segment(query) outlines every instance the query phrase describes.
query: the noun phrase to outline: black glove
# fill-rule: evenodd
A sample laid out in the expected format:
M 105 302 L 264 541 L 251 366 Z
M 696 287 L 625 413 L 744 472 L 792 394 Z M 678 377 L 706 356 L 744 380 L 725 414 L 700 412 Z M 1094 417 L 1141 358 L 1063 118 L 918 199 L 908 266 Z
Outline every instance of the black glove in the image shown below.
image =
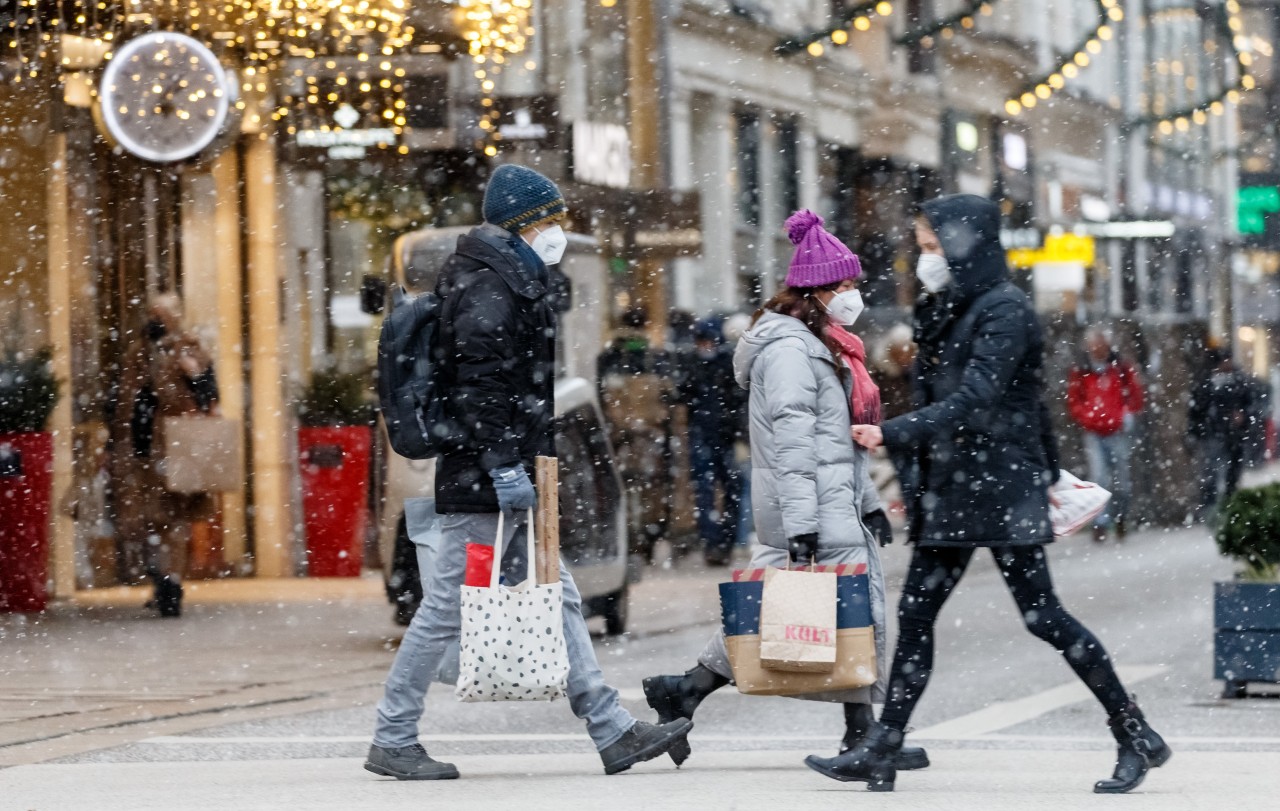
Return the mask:
M 807 563 L 816 559 L 818 551 L 818 533 L 806 533 L 789 538 L 788 545 L 790 558 L 793 563 L 798 562 Z
M 862 516 L 863 522 L 878 540 L 881 547 L 887 546 L 893 542 L 893 531 L 892 526 L 884 510 L 878 509 Z

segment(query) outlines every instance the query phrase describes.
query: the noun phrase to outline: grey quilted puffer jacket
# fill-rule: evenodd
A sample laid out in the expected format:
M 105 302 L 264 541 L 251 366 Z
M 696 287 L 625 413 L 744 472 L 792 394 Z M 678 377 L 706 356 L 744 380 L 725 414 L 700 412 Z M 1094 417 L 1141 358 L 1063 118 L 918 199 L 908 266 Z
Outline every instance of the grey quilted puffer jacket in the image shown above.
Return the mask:
M 856 547 L 865 548 L 875 542 L 860 517 L 881 507 L 880 497 L 870 478 L 868 452 L 851 442 L 849 375 L 839 376 L 830 350 L 798 319 L 768 311 L 739 341 L 734 356 L 736 380 L 749 391 L 752 502 L 758 542 L 786 550 L 789 537 L 818 532 L 820 551 Z

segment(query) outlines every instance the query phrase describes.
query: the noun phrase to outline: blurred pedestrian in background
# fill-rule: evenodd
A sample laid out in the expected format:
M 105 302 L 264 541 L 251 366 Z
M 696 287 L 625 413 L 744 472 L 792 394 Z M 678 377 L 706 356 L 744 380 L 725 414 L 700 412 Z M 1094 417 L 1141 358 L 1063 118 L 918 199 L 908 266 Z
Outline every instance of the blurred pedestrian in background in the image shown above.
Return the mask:
M 1199 500 L 1194 513 L 1196 520 L 1204 520 L 1227 498 L 1236 491 L 1243 468 L 1246 442 L 1251 430 L 1251 415 L 1255 415 L 1253 379 L 1235 367 L 1229 351 L 1221 348 L 1210 348 L 1206 354 L 1206 374 L 1192 391 L 1188 409 L 1188 432 L 1195 442 L 1195 454 L 1199 472 Z
M 881 392 L 883 419 L 887 420 L 911 411 L 914 405 L 912 369 L 916 358 L 916 348 L 912 328 L 907 324 L 899 322 L 892 325 L 876 345 L 872 375 Z M 891 508 L 902 511 L 909 500 L 918 497 L 919 468 L 914 456 L 908 449 L 886 449 L 888 461 L 899 486 L 899 500 L 890 504 Z M 887 481 L 873 472 L 882 493 L 892 497 L 892 480 Z
M 720 326 L 716 320 L 706 318 L 696 323 L 694 330 L 694 347 L 679 354 L 677 366 L 677 399 L 687 410 L 688 450 L 690 471 L 696 494 L 697 528 L 706 563 L 713 566 L 724 566 L 730 563 L 738 526 L 741 484 L 735 452 L 745 394 L 735 381 L 732 356 L 723 344 Z
M 623 314 L 614 339 L 597 359 L 597 376 L 601 402 L 610 430 L 610 439 L 628 495 L 630 553 L 644 563 L 652 563 L 655 543 L 667 536 L 670 528 L 672 480 L 671 459 L 672 430 L 671 411 L 675 397 L 671 354 L 662 346 L 652 346 L 649 337 L 649 315 L 643 307 L 632 307 Z
M 217 505 L 213 494 L 169 492 L 164 474 L 164 461 L 168 444 L 165 434 L 165 418 L 217 413 L 218 389 L 211 358 L 195 334 L 182 328 L 182 301 L 173 293 L 162 293 L 150 299 L 144 331 L 133 343 L 126 362 L 122 401 L 130 410 L 130 446 L 127 454 L 117 455 L 116 462 L 120 467 L 118 501 L 125 546 L 126 580 L 149 577 L 156 588 L 152 604 L 162 617 L 179 617 L 191 543 L 208 547 Z
M 1112 526 L 1119 541 L 1126 536 L 1128 509 L 1132 494 L 1131 463 L 1136 419 L 1144 405 L 1142 382 L 1131 364 L 1120 357 L 1108 332 L 1095 326 L 1085 333 L 1084 356 L 1069 374 L 1067 397 L 1068 413 L 1082 429 L 1091 480 L 1112 492 L 1112 497 L 1107 510 L 1094 521 L 1093 534 L 1095 542 L 1104 542 Z
M 809 767 L 837 780 L 867 782 L 872 790 L 892 791 L 910 717 L 933 671 L 935 627 L 940 611 L 979 548 L 989 548 L 1029 632 L 1053 646 L 1104 707 L 1119 751 L 1113 777 L 1094 784 L 1096 793 L 1124 793 L 1140 784 L 1149 768 L 1162 765 L 1172 753 L 1128 695 L 1100 641 L 1065 609 L 1053 588 L 1045 546 L 1054 540 L 1049 519 L 1049 486 L 1057 477 L 1057 452 L 1043 396 L 1043 333 L 1028 296 L 1011 282 L 1000 241 L 1001 213 L 996 202 L 964 193 L 924 202 L 914 228 L 921 253 L 916 274 L 925 290 L 915 314 L 917 409 L 882 424 L 853 425 L 853 439 L 868 449 L 883 445 L 912 449 L 921 461 L 921 497 L 909 506 L 914 550 L 898 609 L 899 634 L 883 713 L 855 748 L 835 758 L 807 757 Z
M 912 372 L 916 351 L 912 329 L 908 324 L 897 322 L 890 327 L 876 344 L 874 363 L 870 370 L 873 378 L 881 392 L 883 419 L 890 419 L 913 410 Z
M 822 227 L 822 218 L 802 210 L 787 219 L 788 235 L 796 246 L 783 289 L 763 307 L 751 329 L 739 341 L 733 360 L 738 383 L 749 390 L 750 445 L 752 454 L 754 515 L 759 544 L 754 548 L 750 568 L 786 567 L 793 561 L 815 560 L 820 564 L 865 564 L 869 575 L 872 614 L 876 629 L 877 661 L 883 665 L 885 642 L 884 585 L 877 545 L 888 528 L 878 494 L 870 479 L 868 453 L 850 441 L 851 418 L 861 423 L 876 423 L 880 414 L 879 393 L 866 372 L 863 343 L 845 328 L 854 324 L 864 307 L 855 282 L 862 272 L 858 257 Z M 731 682 L 733 676 L 722 631 L 716 633 L 704 648 L 695 667 L 681 675 L 652 676 L 643 681 L 646 698 L 662 722 L 691 717 L 706 696 Z M 870 703 L 884 699 L 883 678 L 870 687 L 821 694 L 819 700 L 845 702 L 846 731 L 843 748 L 853 746 L 873 722 Z M 924 752 L 901 753 L 907 769 L 928 765 Z M 690 752 L 687 745 L 670 750 L 678 765 Z
M 750 459 L 748 402 L 745 397 L 740 401 L 735 430 L 735 455 L 740 479 L 739 519 L 736 534 L 736 544 L 741 547 L 750 545 L 754 531 L 751 494 L 751 463 Z M 732 355 L 739 341 L 752 324 L 752 315 L 738 311 L 726 317 L 722 323 L 721 330 L 726 345 L 724 351 Z

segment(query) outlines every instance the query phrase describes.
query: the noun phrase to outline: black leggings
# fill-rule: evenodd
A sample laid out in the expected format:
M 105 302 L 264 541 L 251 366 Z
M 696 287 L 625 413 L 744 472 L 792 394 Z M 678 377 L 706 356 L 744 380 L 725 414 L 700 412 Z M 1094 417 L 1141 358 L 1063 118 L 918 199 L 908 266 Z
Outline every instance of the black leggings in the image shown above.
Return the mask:
M 915 706 L 927 686 L 933 667 L 935 622 L 947 598 L 963 576 L 975 550 L 963 548 L 916 547 L 899 603 L 899 632 L 887 698 L 880 723 L 904 732 Z M 1030 632 L 1058 650 L 1111 716 L 1124 709 L 1130 701 L 1105 650 L 1094 635 L 1065 610 L 1054 591 L 1043 545 L 992 547 L 993 556 Z

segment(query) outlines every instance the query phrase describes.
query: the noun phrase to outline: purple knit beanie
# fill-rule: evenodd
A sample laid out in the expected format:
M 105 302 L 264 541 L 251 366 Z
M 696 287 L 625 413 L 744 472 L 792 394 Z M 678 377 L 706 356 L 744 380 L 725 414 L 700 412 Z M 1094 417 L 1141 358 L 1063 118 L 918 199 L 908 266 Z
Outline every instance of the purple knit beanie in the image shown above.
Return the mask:
M 824 219 L 806 208 L 793 214 L 785 222 L 789 238 L 796 247 L 785 282 L 788 287 L 812 288 L 825 286 L 860 277 L 862 271 L 859 259 L 850 249 L 823 228 Z

